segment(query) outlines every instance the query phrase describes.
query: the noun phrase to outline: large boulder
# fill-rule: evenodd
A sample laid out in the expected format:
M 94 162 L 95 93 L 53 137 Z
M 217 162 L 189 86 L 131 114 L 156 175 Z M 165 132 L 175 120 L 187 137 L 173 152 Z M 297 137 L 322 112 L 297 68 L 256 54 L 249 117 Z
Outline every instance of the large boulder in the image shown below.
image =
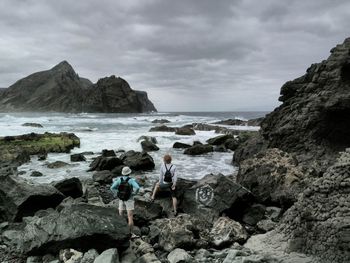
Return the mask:
M 226 141 L 230 139 L 231 139 L 235 138 L 231 135 L 221 135 L 217 136 L 213 138 L 208 139 L 207 142 L 208 144 L 213 145 L 220 145 L 225 144 Z
M 253 198 L 252 193 L 237 183 L 232 179 L 226 176 L 220 174 L 216 175 L 209 174 L 197 182 L 192 187 L 185 191 L 182 204 L 182 209 L 187 213 L 203 219 L 212 222 L 223 213 L 227 213 L 230 217 L 240 219 L 244 208 L 250 205 Z
M 119 166 L 123 164 L 122 160 L 120 158 L 116 157 L 109 157 L 99 156 L 90 164 L 90 168 L 89 171 L 99 171 L 108 170 L 110 171 Z
M 300 167 L 297 164 L 295 158 L 287 153 L 277 149 L 269 149 L 264 152 L 256 155 L 252 158 L 246 160 L 240 163 L 240 168 L 237 177 L 237 182 L 249 189 L 255 196 L 258 201 L 262 203 L 282 205 L 287 208 L 291 206 L 296 201 L 298 194 L 302 191 L 304 174 Z
M 202 221 L 196 218 L 186 214 L 181 214 L 175 218 L 170 218 L 158 219 L 151 223 L 151 231 L 153 235 L 156 233 L 158 234 L 158 243 L 161 248 L 168 252 L 172 251 L 176 248 L 184 248 L 189 249 L 202 246 L 208 245 L 208 230 L 209 225 Z
M 192 146 L 184 151 L 184 154 L 191 155 L 198 155 L 205 154 L 211 152 L 213 152 L 214 149 L 212 145 L 207 144 L 205 145 L 201 145 L 197 144 L 197 145 Z
M 148 131 L 153 132 L 175 132 L 176 130 L 176 128 L 170 127 L 164 126 L 166 125 L 163 125 L 159 126 L 153 127 Z
M 192 128 L 186 127 L 180 127 L 182 128 L 177 128 L 175 134 L 180 135 L 188 135 L 186 136 L 194 135 L 196 134 L 194 130 Z
M 152 151 L 158 151 L 159 149 L 159 147 L 157 145 L 150 141 L 146 140 L 142 141 L 141 144 L 142 150 L 147 152 Z
M 116 247 L 124 249 L 128 247 L 130 234 L 126 220 L 116 214 L 115 209 L 102 207 L 86 204 L 72 204 L 74 205 L 64 207 L 60 212 L 54 211 L 46 214 L 40 218 L 36 217 L 28 218 L 27 223 L 20 226 L 9 226 L 7 230 L 2 233 L 2 238 L 7 246 L 20 253 L 37 255 L 49 253 L 56 254 L 61 249 L 69 247 L 81 251 L 85 251 L 94 248 L 101 252 L 109 248 Z
M 173 148 L 178 149 L 186 149 L 191 147 L 191 145 L 179 142 L 175 142 L 173 145 Z
M 80 153 L 76 154 L 72 154 L 70 157 L 71 162 L 79 162 L 86 161 L 86 159 L 84 155 Z
M 150 170 L 154 169 L 155 165 L 153 158 L 148 154 L 145 152 L 136 152 L 131 150 L 127 152 L 120 156 L 121 159 L 124 164 L 124 165 L 128 166 L 133 170 Z
M 155 202 L 150 202 L 144 197 L 140 196 L 136 196 L 135 199 L 134 222 L 135 221 L 137 225 L 145 225 L 154 220 L 161 217 L 163 209 L 162 209 L 161 205 Z
M 115 177 L 116 177 L 111 171 L 107 170 L 102 170 L 104 171 L 98 171 L 94 172 L 93 177 L 94 182 L 96 182 L 104 184 L 108 184 L 112 183 L 112 179 Z
M 21 221 L 24 216 L 32 216 L 39 210 L 50 208 L 55 208 L 64 199 L 64 195 L 51 185 L 37 185 L 31 184 L 22 179 L 6 173 L 1 173 L 0 178 L 1 182 L 0 187 L 0 222 L 7 221 Z
M 214 246 L 219 247 L 227 246 L 231 245 L 235 242 L 243 243 L 247 240 L 249 236 L 247 232 L 243 226 L 240 223 L 233 220 L 227 217 L 220 217 L 214 222 L 213 227 L 210 232 L 211 241 Z
M 54 183 L 54 187 L 63 194 L 67 197 L 69 196 L 73 198 L 77 198 L 82 196 L 83 194 L 83 189 L 81 181 L 80 182 L 79 178 L 73 177 L 74 178 L 70 178 L 62 180 L 58 182 Z

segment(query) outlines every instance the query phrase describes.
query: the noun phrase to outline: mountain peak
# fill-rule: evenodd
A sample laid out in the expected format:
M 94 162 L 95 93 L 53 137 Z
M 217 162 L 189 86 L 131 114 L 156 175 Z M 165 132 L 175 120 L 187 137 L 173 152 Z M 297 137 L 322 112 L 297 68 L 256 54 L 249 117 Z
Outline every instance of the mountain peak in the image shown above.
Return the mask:
M 51 70 L 63 72 L 67 72 L 71 71 L 75 73 L 75 72 L 72 66 L 65 60 L 61 62 L 52 68 Z

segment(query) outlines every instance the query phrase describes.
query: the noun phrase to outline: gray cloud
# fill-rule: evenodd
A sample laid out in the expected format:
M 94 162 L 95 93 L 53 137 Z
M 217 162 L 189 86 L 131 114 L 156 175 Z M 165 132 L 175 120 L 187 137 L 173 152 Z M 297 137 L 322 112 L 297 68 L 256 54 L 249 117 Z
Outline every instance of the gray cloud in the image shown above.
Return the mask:
M 264 1 L 244 0 L 235 1 L 225 0 L 218 1 L 206 0 L 131 0 L 127 1 L 105 0 L 98 1 L 88 0 L 81 1 L 11 0 L 3 0 L 0 4 L 0 60 L 0 87 L 7 87 L 20 78 L 36 71 L 48 69 L 62 60 L 68 60 L 80 75 L 95 81 L 100 77 L 114 74 L 124 77 L 134 89 L 145 90 L 160 111 L 221 110 L 272 110 L 278 103 L 279 91 L 282 84 L 303 74 L 309 65 L 326 58 L 331 48 L 348 36 L 348 29 L 350 25 L 350 2 L 344 0 L 290 1 L 268 0 Z

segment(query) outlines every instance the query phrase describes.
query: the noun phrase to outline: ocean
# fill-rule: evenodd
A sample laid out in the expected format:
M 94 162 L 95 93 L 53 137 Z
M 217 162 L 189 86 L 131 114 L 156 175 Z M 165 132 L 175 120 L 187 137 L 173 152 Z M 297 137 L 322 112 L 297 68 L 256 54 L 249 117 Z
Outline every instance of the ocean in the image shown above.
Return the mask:
M 191 144 L 195 141 L 200 141 L 204 144 L 207 139 L 220 135 L 212 131 L 197 131 L 195 136 L 183 136 L 168 132 L 149 132 L 150 127 L 157 126 L 151 122 L 156 119 L 166 119 L 170 121 L 166 126 L 177 127 L 194 123 L 211 123 L 221 120 L 238 118 L 246 120 L 265 116 L 266 112 L 173 112 L 169 113 L 162 112 L 146 114 L 119 114 L 87 113 L 74 114 L 56 113 L 0 113 L 0 136 L 17 135 L 34 132 L 38 133 L 51 132 L 55 133 L 66 132 L 77 134 L 81 141 L 81 147 L 72 149 L 71 154 L 92 151 L 94 155 L 86 155 L 87 162 L 70 163 L 70 154 L 62 153 L 50 153 L 46 161 L 38 161 L 36 156 L 32 156 L 31 161 L 19 167 L 21 176 L 35 183 L 49 183 L 71 177 L 87 178 L 92 176 L 92 172 L 87 172 L 90 163 L 104 149 L 112 149 L 116 151 L 127 150 L 141 151 L 139 138 L 144 135 L 156 137 L 160 151 L 148 153 L 153 157 L 156 166 L 153 171 L 145 172 L 146 176 L 157 178 L 163 155 L 167 153 L 172 155 L 174 164 L 176 164 L 179 177 L 190 179 L 199 179 L 210 173 L 229 175 L 233 174 L 237 169 L 232 164 L 233 152 L 215 152 L 199 156 L 192 156 L 184 155 L 182 149 L 173 149 L 172 146 L 176 141 Z M 57 169 L 47 169 L 47 164 L 55 161 L 64 161 L 70 165 Z M 231 128 L 249 130 L 258 130 L 260 127 L 234 126 L 225 126 Z M 44 128 L 26 127 L 21 124 L 32 122 L 41 124 Z M 43 173 L 43 177 L 29 177 L 34 170 Z

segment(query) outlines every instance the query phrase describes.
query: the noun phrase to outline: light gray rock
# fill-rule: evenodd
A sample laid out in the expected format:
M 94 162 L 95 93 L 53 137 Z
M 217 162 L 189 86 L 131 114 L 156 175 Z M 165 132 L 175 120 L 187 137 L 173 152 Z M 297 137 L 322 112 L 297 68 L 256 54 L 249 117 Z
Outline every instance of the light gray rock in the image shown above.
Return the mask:
M 241 243 L 245 242 L 248 238 L 248 234 L 247 232 L 241 224 L 227 217 L 221 217 L 215 221 L 213 227 L 210 232 L 210 237 L 212 238 L 212 242 L 215 246 L 219 247 L 232 244 L 235 242 L 241 242 Z
M 42 263 L 42 257 L 38 256 L 31 256 L 27 258 L 26 263 Z
M 178 262 L 185 263 L 189 263 L 194 261 L 193 257 L 188 254 L 184 249 L 176 248 L 178 249 L 176 249 L 172 251 L 168 254 L 167 258 L 170 263 L 180 263 Z
M 80 263 L 82 258 L 83 258 L 83 253 L 73 249 L 64 249 L 59 252 L 59 259 L 65 263 Z
M 273 229 L 277 226 L 277 223 L 272 221 L 271 219 L 266 219 L 259 221 L 257 224 L 258 229 L 263 231 L 266 232 L 267 232 Z
M 94 263 L 119 263 L 119 258 L 117 249 L 113 248 L 111 248 L 101 253 L 94 261 Z
M 91 249 L 89 250 L 85 253 L 84 253 L 83 257 L 80 262 L 81 263 L 93 263 L 95 259 L 99 256 L 99 254 L 95 249 Z
M 157 258 L 155 254 L 151 253 L 149 253 L 144 255 L 143 256 L 136 259 L 137 260 L 132 263 L 161 263 L 161 261 Z

